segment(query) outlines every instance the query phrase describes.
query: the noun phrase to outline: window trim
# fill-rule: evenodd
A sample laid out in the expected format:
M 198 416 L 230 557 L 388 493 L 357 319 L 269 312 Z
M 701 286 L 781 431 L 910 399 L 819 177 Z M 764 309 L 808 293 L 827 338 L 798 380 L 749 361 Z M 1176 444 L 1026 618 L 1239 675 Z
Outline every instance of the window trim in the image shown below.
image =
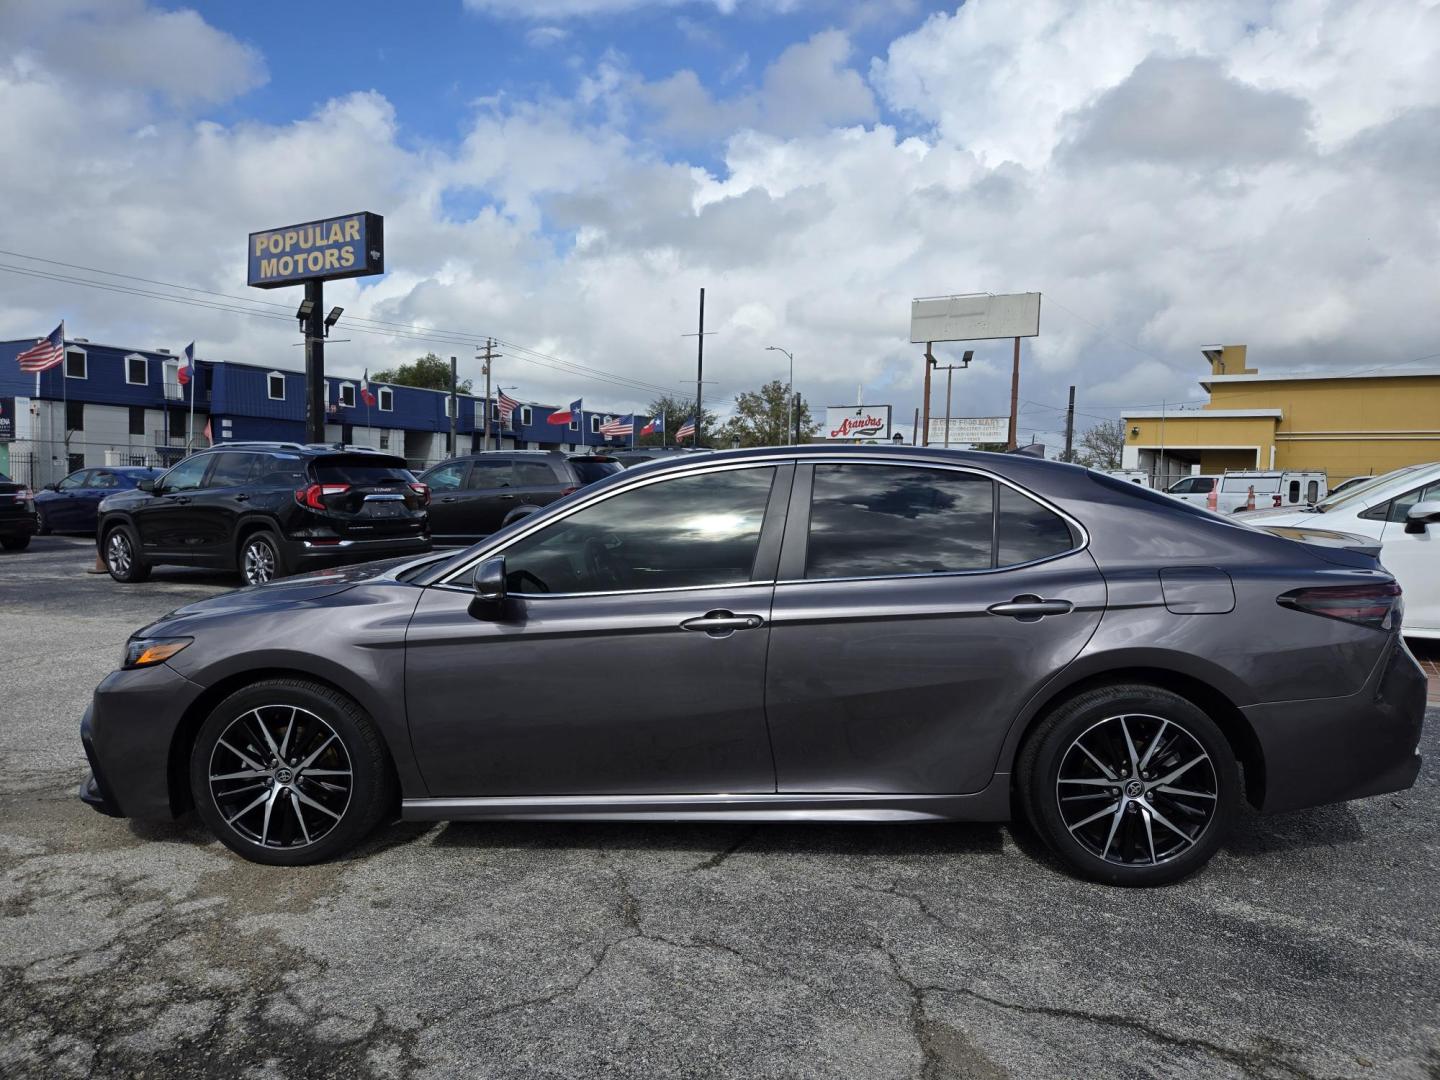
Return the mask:
M 601 418 L 599 414 L 593 414 L 589 416 L 590 423 L 589 434 L 600 434 Z
M 62 365 L 62 369 L 65 378 L 70 379 L 88 380 L 88 351 L 83 348 L 67 346 L 64 349 L 64 359 Z M 69 370 L 69 359 L 72 354 L 77 354 L 81 356 L 83 361 L 83 374 L 77 375 L 72 375 Z
M 520 427 L 528 427 L 533 425 L 533 411 L 531 406 L 527 405 L 521 405 L 518 410 Z
M 393 412 L 393 389 L 388 386 L 378 386 L 376 394 L 378 411 Z
M 337 405 L 342 408 L 355 408 L 357 399 L 356 392 L 356 388 L 354 383 L 346 381 L 338 384 L 337 391 Z M 347 402 L 345 399 L 348 388 L 350 400 Z
M 267 395 L 268 400 L 277 401 L 282 401 L 286 400 L 286 384 L 285 373 L 278 371 L 271 371 L 266 373 Z M 280 393 L 277 397 L 273 392 L 273 380 L 280 379 Z
M 142 386 L 148 386 L 148 358 L 138 353 L 131 353 L 124 356 L 125 368 L 125 380 L 127 385 Z M 139 360 L 142 365 L 142 370 L 145 376 L 143 380 L 137 381 L 130 379 L 131 361 Z
M 785 465 L 795 463 L 793 458 L 776 456 L 728 463 L 723 466 L 699 466 L 673 470 L 667 469 L 653 475 L 636 477 L 634 482 L 597 492 L 567 508 L 564 512 L 535 523 L 500 542 L 498 546 L 486 548 L 436 581 L 431 586 L 469 593 L 473 590 L 467 582 L 480 562 L 500 554 L 514 544 L 585 509 L 622 494 L 655 484 L 694 475 L 754 468 L 775 468 L 777 482 Z M 705 585 L 566 593 L 524 593 L 526 601 L 641 595 L 774 586 L 774 574 L 763 578 Z M 757 540 L 757 558 L 763 546 L 775 500 L 772 486 Z

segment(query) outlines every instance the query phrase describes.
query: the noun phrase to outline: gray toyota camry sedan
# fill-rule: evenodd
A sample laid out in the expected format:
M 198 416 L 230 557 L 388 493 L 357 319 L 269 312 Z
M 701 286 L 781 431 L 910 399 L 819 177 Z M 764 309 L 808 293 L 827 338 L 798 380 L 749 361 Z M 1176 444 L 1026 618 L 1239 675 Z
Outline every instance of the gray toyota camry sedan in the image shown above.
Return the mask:
M 1425 677 L 1401 640 L 1401 592 L 1365 540 L 1334 533 L 1262 531 L 1082 468 L 1024 457 L 897 447 L 825 446 L 692 455 L 630 469 L 564 499 L 461 552 L 319 573 L 231 593 L 180 609 L 135 633 L 81 723 L 92 772 L 80 797 L 109 814 L 154 819 L 194 810 L 229 848 L 255 861 L 293 866 L 337 856 L 385 820 L 998 821 L 1022 812 L 1067 868 L 1090 879 L 1129 886 L 1171 882 L 1201 867 L 1223 842 L 1243 799 L 1268 812 L 1400 791 L 1416 780 Z

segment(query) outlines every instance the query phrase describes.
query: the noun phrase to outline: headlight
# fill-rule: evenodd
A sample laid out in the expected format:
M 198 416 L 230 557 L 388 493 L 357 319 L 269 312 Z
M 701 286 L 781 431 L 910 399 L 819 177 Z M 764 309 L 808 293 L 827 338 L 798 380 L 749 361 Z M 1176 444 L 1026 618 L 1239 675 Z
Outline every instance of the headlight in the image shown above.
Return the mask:
M 133 638 L 127 642 L 123 659 L 122 668 L 129 669 L 155 665 L 164 662 L 181 651 L 191 643 L 193 639 L 186 637 L 176 638 Z

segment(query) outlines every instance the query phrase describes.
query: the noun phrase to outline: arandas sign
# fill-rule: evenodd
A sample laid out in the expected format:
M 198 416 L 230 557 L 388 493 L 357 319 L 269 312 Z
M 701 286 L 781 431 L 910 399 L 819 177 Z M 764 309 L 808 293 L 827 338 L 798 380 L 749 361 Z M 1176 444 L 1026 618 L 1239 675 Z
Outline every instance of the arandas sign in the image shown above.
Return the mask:
M 891 405 L 874 406 L 862 405 L 858 406 L 832 406 L 827 408 L 825 432 L 828 439 L 843 440 L 865 440 L 884 441 L 890 439 Z
M 269 288 L 292 285 L 311 280 L 335 279 L 384 273 L 383 217 L 374 213 L 360 212 L 354 214 L 252 233 L 248 237 L 248 285 Z

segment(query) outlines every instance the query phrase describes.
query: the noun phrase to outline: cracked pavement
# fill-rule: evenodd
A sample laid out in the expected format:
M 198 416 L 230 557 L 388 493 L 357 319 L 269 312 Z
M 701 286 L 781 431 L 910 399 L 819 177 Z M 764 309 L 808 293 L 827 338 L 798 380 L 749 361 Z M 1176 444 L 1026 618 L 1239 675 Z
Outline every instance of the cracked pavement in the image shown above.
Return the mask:
M 388 825 L 352 858 L 315 868 L 277 869 L 242 862 L 191 821 L 149 827 L 99 816 L 74 798 L 85 768 L 77 724 L 92 687 L 113 666 L 130 631 L 179 604 L 232 586 L 223 576 L 163 568 L 146 585 L 126 587 L 82 573 L 93 549 L 82 539 L 49 537 L 0 560 L 0 629 L 8 652 L 0 684 L 0 1073 L 7 1077 L 123 1076 L 368 1077 L 698 1076 L 797 1077 L 1433 1077 L 1440 1074 L 1440 874 L 1436 772 L 1429 762 L 1412 792 L 1270 818 L 1249 817 L 1207 871 L 1177 886 L 1144 892 L 1107 889 L 1066 878 L 1020 825 L 899 826 L 506 824 Z M 1439 752 L 1431 708 L 1425 748 L 1432 763 Z

